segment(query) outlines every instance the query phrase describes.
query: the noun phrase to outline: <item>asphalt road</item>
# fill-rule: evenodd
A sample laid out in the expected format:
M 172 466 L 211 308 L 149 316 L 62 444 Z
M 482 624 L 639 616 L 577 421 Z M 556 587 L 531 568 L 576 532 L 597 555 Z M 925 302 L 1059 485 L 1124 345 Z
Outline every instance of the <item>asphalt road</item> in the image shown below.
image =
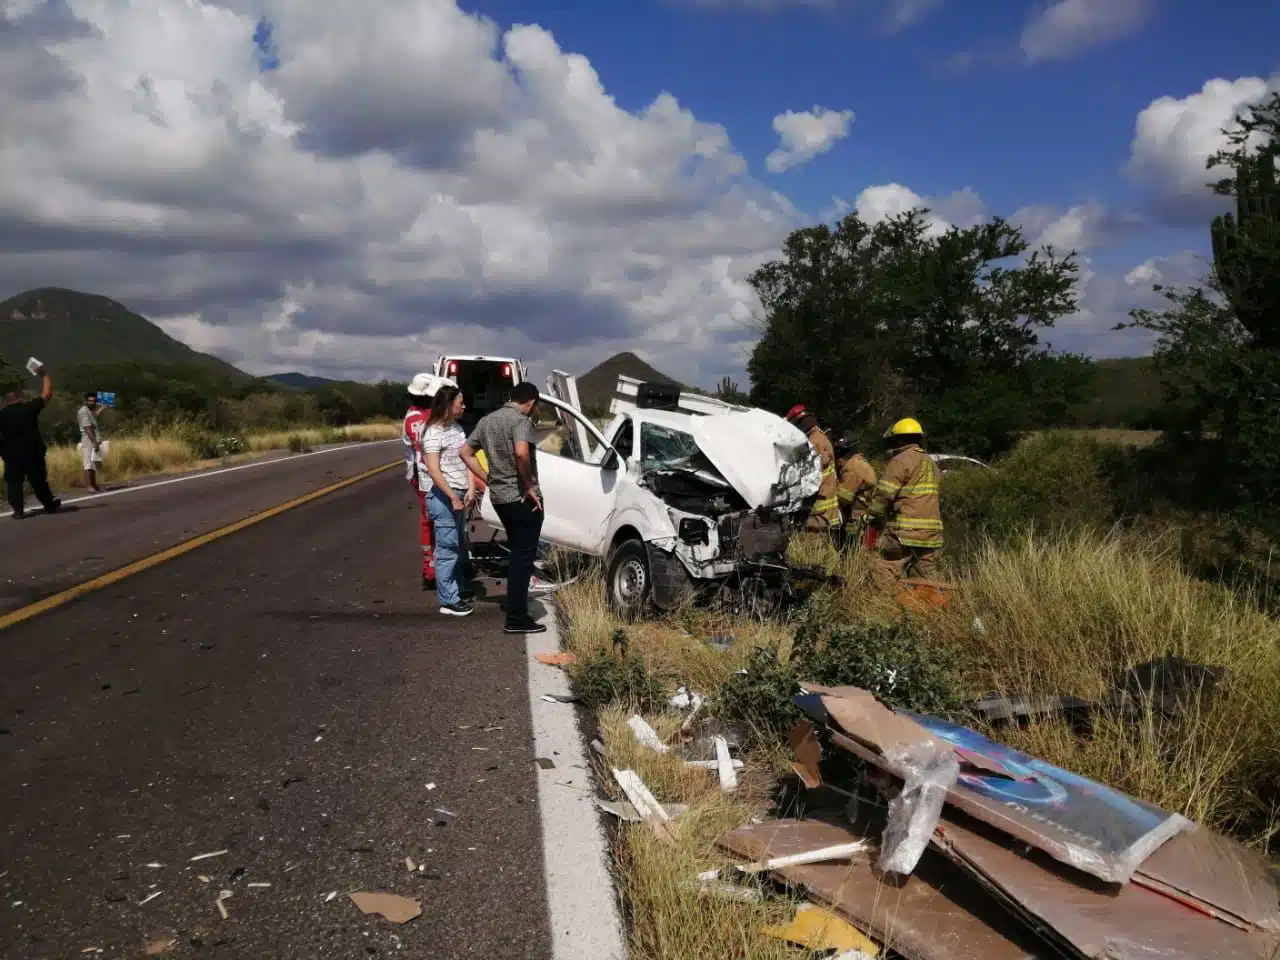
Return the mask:
M 114 495 L 67 504 L 57 515 L 47 516 L 34 506 L 22 522 L 0 517 L 0 613 L 7 612 L 173 545 L 400 457 L 399 443 L 359 444 L 315 455 L 287 458 L 243 469 L 199 475 L 174 483 L 142 485 Z
M 154 942 L 172 957 L 291 958 L 421 957 L 544 958 L 550 951 L 523 639 L 504 636 L 495 596 L 485 596 L 470 619 L 443 618 L 419 584 L 415 505 L 396 469 L 307 504 L 0 632 L 0 955 L 5 958 L 138 957 Z M 33 517 L 4 527 L 4 565 L 22 564 L 21 593 L 31 596 L 322 485 L 398 455 L 387 446 L 315 459 L 307 470 L 270 467 L 214 478 L 121 497 L 67 516 Z M 423 915 L 403 926 L 362 914 L 346 895 L 354 891 L 384 891 L 420 898 Z M 221 890 L 233 892 L 223 921 L 214 902 Z M 227 854 L 196 862 L 191 857 L 226 849 Z

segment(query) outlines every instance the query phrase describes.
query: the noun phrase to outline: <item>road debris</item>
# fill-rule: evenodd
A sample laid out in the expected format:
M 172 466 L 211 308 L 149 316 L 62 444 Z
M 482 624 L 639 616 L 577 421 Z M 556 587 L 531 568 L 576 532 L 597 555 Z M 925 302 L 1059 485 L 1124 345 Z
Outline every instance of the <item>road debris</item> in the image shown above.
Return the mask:
M 788 735 L 797 759 L 791 768 L 815 797 L 812 818 L 767 820 L 730 831 L 716 845 L 737 859 L 736 873 L 771 879 L 810 898 L 790 923 L 765 932 L 813 950 L 840 950 L 848 960 L 882 956 L 883 944 L 908 960 L 1022 960 L 1050 956 L 1080 960 L 1247 960 L 1280 952 L 1280 892 L 1264 858 L 1222 835 L 1105 786 L 989 740 L 976 731 L 932 717 L 894 712 L 865 690 L 803 683 L 794 703 L 809 717 Z M 822 769 L 824 743 L 843 761 Z M 723 882 L 719 871 L 699 875 L 700 887 Z M 847 806 L 829 810 L 822 806 L 824 790 Z M 839 942 L 816 936 L 833 930 L 851 939 Z
M 659 753 L 667 753 L 669 749 L 667 745 L 661 741 L 653 727 L 642 717 L 634 713 L 627 721 L 628 726 L 631 730 L 637 742 Z
M 402 924 L 412 920 L 421 915 L 422 908 L 419 900 L 393 894 L 372 892 L 349 893 L 349 898 L 365 915 L 378 914 L 395 924 Z
M 338 892 L 336 890 L 330 892 L 326 897 L 324 901 L 326 904 L 332 901 L 338 896 Z
M 224 921 L 229 919 L 229 913 L 224 901 L 231 899 L 233 896 L 233 891 L 224 889 L 220 891 L 215 901 L 215 905 L 221 917 Z
M 597 798 L 595 802 L 598 808 L 625 822 L 639 823 L 643 819 L 631 803 L 623 801 L 610 801 Z M 669 819 L 673 820 L 688 811 L 688 806 L 683 804 L 663 804 L 662 806 Z
M 147 896 L 139 902 L 138 906 L 143 906 L 159 897 L 164 892 L 161 890 L 157 890 Z
M 615 768 L 612 772 L 614 778 L 643 822 L 647 823 L 659 838 L 668 842 L 674 841 L 675 835 L 671 818 L 664 807 L 659 804 L 637 773 L 631 770 L 619 770 Z
M 785 925 L 764 927 L 761 932 L 767 936 L 794 944 L 815 952 L 822 951 L 856 949 L 874 958 L 880 955 L 879 947 L 849 922 L 827 909 L 811 904 L 803 904 L 797 910 L 792 920 Z
M 408 871 L 412 873 L 417 870 L 417 866 L 412 858 L 406 857 L 403 862 Z
M 147 942 L 144 946 L 143 950 L 144 956 L 159 956 L 169 952 L 179 942 L 175 939 L 160 939 Z
M 247 884 L 247 888 L 255 888 L 260 889 L 269 888 L 273 885 L 269 882 L 263 882 L 251 882 Z
M 725 791 L 734 791 L 737 787 L 737 778 L 733 760 L 730 756 L 727 740 L 723 737 L 718 736 L 714 738 L 717 768 L 721 789 Z
M 223 856 L 229 853 L 228 848 L 216 851 L 202 854 L 191 857 L 189 862 L 197 862 L 217 857 Z
M 549 653 L 543 652 L 533 654 L 534 658 L 538 663 L 549 666 L 556 666 L 563 667 L 576 663 L 578 657 L 574 653 L 567 651 L 561 651 Z
M 211 882 L 211 878 L 207 875 L 198 875 L 197 878 L 199 881 L 206 884 Z

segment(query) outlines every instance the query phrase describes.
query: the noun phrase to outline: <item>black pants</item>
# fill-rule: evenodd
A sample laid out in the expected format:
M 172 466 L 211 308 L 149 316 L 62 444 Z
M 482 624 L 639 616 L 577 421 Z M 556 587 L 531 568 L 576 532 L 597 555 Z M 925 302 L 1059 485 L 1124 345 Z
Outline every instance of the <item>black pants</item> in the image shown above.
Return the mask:
M 507 625 L 521 625 L 528 617 L 528 591 L 544 516 L 543 512 L 526 499 L 513 503 L 493 505 L 502 523 L 506 534 L 510 556 L 505 613 Z
M 55 499 L 48 483 L 46 464 L 44 454 L 8 459 L 4 461 L 7 498 L 13 510 L 18 513 L 23 512 L 25 499 L 24 482 L 29 482 L 38 501 L 48 510 L 54 507 Z

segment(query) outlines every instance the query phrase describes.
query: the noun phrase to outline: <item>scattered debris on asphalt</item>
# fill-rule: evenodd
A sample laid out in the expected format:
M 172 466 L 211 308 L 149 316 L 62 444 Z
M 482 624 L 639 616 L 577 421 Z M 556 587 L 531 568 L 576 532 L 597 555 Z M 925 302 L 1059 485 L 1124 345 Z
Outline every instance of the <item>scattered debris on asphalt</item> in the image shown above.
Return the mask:
M 179 942 L 175 939 L 169 939 L 167 940 L 160 939 L 151 941 L 144 945 L 143 952 L 145 956 L 159 956 L 169 952 Z
M 233 897 L 233 891 L 224 889 L 220 891 L 215 901 L 215 905 L 222 919 L 226 921 L 229 917 L 228 909 L 225 905 L 225 901 Z
M 338 896 L 338 892 L 336 890 L 330 892 L 326 897 L 324 901 L 326 904 L 332 901 Z
M 558 666 L 562 667 L 574 664 L 577 660 L 576 654 L 566 651 L 548 653 L 542 652 L 534 654 L 534 658 L 538 663 L 549 666 Z
M 393 894 L 372 892 L 357 892 L 348 895 L 352 902 L 365 914 L 378 914 L 393 923 L 402 924 L 410 921 L 421 915 L 422 908 L 419 900 Z
M 164 892 L 161 890 L 157 890 L 147 896 L 139 902 L 138 906 L 143 906 L 159 897 Z
M 229 852 L 228 848 L 216 851 L 202 854 L 191 857 L 189 862 L 197 862 L 225 855 Z

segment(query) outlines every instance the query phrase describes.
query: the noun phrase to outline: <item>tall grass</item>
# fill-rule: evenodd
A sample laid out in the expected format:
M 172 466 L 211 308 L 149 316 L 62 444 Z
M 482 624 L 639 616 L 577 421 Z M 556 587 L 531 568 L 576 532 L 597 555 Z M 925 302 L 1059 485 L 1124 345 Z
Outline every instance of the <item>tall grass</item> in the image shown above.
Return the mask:
M 120 482 L 144 476 L 194 469 L 209 463 L 240 460 L 249 455 L 332 443 L 361 442 L 389 439 L 399 436 L 400 425 L 390 422 L 374 422 L 335 428 L 316 428 L 253 434 L 244 439 L 211 435 L 190 424 L 179 424 L 156 429 L 144 435 L 111 437 L 98 477 L 99 483 Z M 55 491 L 83 489 L 85 485 L 80 449 L 73 445 L 56 445 L 49 448 L 46 459 L 50 483 Z

